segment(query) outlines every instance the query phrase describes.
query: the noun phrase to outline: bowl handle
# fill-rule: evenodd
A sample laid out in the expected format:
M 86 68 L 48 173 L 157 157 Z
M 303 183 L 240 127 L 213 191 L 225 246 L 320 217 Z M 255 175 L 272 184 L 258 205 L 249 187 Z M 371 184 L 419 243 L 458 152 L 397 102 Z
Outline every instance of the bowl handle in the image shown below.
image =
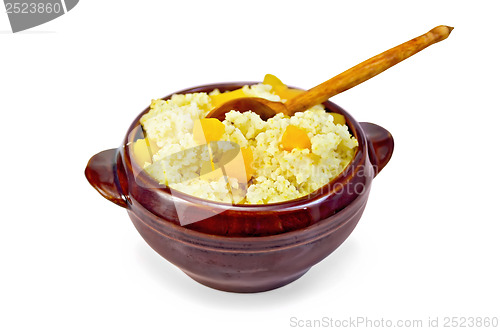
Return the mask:
M 360 124 L 364 132 L 367 139 L 368 147 L 368 151 L 370 160 L 374 168 L 375 176 L 385 167 L 391 158 L 394 148 L 394 141 L 392 136 L 390 132 L 383 128 L 375 124 L 366 122 L 361 122 Z
M 116 164 L 118 149 L 110 149 L 101 152 L 93 156 L 89 161 L 85 170 L 85 175 L 90 184 L 104 197 L 114 203 L 122 207 L 127 207 L 127 201 L 121 189 L 117 183 L 117 178 L 115 178 Z

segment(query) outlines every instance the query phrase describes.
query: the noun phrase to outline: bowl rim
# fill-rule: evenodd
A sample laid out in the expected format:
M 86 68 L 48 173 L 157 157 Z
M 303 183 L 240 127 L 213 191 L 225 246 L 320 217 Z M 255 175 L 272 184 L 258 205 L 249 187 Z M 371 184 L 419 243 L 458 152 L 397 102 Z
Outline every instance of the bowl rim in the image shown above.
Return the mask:
M 131 133 L 140 127 L 140 118 L 151 109 L 149 106 L 139 113 L 130 125 L 121 148 L 123 160 L 125 163 L 125 167 L 130 167 L 134 173 L 140 174 L 135 176 L 135 180 L 141 180 L 145 181 L 146 187 L 153 188 L 156 186 L 155 190 L 159 190 L 165 194 L 172 195 L 170 191 L 175 191 L 175 197 L 197 205 L 201 205 L 216 209 L 221 209 L 243 212 L 270 211 L 276 211 L 277 206 L 281 207 L 280 211 L 288 212 L 299 209 L 307 208 L 309 204 L 316 203 L 320 200 L 325 199 L 337 191 L 329 187 L 341 182 L 347 182 L 357 171 L 362 162 L 367 156 L 367 143 L 366 138 L 360 125 L 349 113 L 339 106 L 328 100 L 322 104 L 328 109 L 331 108 L 345 116 L 347 125 L 352 135 L 354 135 L 358 142 L 357 150 L 353 158 L 342 172 L 332 179 L 326 184 L 309 194 L 295 199 L 272 203 L 264 204 L 234 204 L 209 200 L 197 197 L 174 189 L 166 186 L 160 187 L 154 178 L 144 172 L 142 168 L 137 163 L 132 155 L 131 146 L 133 141 L 128 139 L 136 135 Z M 167 100 L 175 94 L 181 94 L 202 92 L 218 89 L 222 92 L 234 90 L 245 85 L 251 85 L 261 83 L 254 81 L 237 81 L 235 82 L 223 82 L 200 85 L 180 90 L 166 96 L 160 99 Z M 297 87 L 290 86 L 292 89 Z

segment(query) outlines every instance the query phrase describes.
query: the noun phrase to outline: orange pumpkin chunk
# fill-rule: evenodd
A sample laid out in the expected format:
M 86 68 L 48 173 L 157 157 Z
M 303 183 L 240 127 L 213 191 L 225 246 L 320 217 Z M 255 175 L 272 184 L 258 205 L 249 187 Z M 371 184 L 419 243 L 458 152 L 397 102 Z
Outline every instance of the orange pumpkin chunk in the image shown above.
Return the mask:
M 250 180 L 254 172 L 254 170 L 252 166 L 253 162 L 253 155 L 252 151 L 250 147 L 245 147 L 247 148 L 241 148 L 242 155 L 244 160 L 247 178 L 247 181 Z
M 290 100 L 291 99 L 296 96 L 304 92 L 301 90 L 288 88 L 282 81 L 275 76 L 271 74 L 266 74 L 263 81 L 263 84 L 266 84 L 272 86 L 272 91 L 276 94 L 282 99 Z
M 137 162 L 140 166 L 144 166 L 145 162 L 152 163 L 152 156 L 158 152 L 159 148 L 152 140 L 146 138 L 144 139 L 139 139 L 133 143 L 132 150 L 133 148 L 133 153 Z
M 332 113 L 333 119 L 334 124 L 338 124 L 345 125 L 346 123 L 345 117 L 343 115 L 336 113 Z
M 239 155 L 234 159 L 224 165 L 224 169 L 228 177 L 233 177 L 237 179 L 241 183 L 245 183 L 249 181 L 253 175 L 254 171 L 252 166 L 253 160 L 253 154 L 251 148 L 247 147 L 247 148 L 240 148 L 241 156 Z M 243 160 L 243 164 L 241 162 L 240 156 Z M 242 166 L 244 166 L 245 169 L 242 169 Z
M 193 139 L 197 142 L 201 144 L 207 143 L 211 141 L 217 141 L 221 138 L 225 131 L 225 127 L 222 122 L 215 118 L 203 118 L 194 122 L 193 131 Z
M 296 89 L 286 88 L 287 89 L 275 91 L 279 96 L 282 100 L 283 99 L 289 100 L 303 93 L 304 91 Z
M 235 99 L 246 97 L 248 96 L 244 93 L 242 88 L 229 92 L 222 93 L 220 94 L 211 96 L 211 101 L 213 109 L 214 108 L 219 106 L 230 100 Z
M 282 81 L 275 76 L 271 74 L 266 74 L 263 81 L 263 84 L 271 85 L 274 91 L 282 89 L 286 89 L 287 87 Z
M 309 138 L 307 135 L 306 131 L 298 127 L 293 125 L 289 125 L 286 129 L 282 137 L 281 142 L 283 146 L 284 150 L 291 151 L 295 148 L 303 149 L 307 148 L 311 149 L 311 143 Z

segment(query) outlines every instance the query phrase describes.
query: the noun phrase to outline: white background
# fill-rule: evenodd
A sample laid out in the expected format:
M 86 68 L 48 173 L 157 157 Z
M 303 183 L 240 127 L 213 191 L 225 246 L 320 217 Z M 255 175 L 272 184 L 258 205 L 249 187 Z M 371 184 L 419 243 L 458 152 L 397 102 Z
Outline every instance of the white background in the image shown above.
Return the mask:
M 360 316 L 375 320 L 422 319 L 427 326 L 428 318 L 463 317 L 500 317 L 499 218 L 498 134 L 499 128 L 499 37 L 498 8 L 495 1 L 419 1 L 412 4 L 400 1 L 250 1 L 82 1 L 65 16 L 22 33 L 12 34 L 5 12 L 0 13 L 0 93 L 1 127 L 0 330 L 289 330 L 291 317 L 308 320 L 326 317 L 341 320 Z M 88 159 L 98 151 L 119 146 L 131 121 L 154 99 L 190 86 L 222 81 L 261 80 L 266 73 L 274 73 L 287 84 L 309 88 L 374 55 L 421 34 L 441 23 L 456 27 L 450 37 L 367 82 L 332 99 L 359 120 L 377 123 L 391 131 L 397 144 L 391 162 L 374 181 L 368 206 L 356 230 L 339 249 L 291 285 L 270 292 L 246 295 L 220 292 L 197 284 L 149 248 L 136 231 L 124 210 L 103 199 L 87 182 L 83 173 Z

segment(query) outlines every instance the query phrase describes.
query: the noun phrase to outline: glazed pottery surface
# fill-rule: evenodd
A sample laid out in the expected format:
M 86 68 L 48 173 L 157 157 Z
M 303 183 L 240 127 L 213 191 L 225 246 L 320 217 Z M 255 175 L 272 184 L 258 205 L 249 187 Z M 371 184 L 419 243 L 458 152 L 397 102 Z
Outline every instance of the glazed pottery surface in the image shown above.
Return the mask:
M 377 125 L 369 123 L 358 123 L 352 116 L 332 102 L 324 102 L 326 110 L 344 115 L 351 133 L 357 138 L 359 146 L 354 158 L 347 168 L 327 185 L 305 197 L 285 202 L 262 205 L 234 205 L 204 200 L 161 186 L 143 171 L 131 155 L 131 143 L 143 135 L 138 119 L 150 109 L 145 109 L 132 123 L 121 147 L 101 152 L 91 158 L 85 171 L 86 177 L 94 188 L 107 199 L 126 209 L 135 227 L 148 244 L 163 257 L 181 269 L 196 281 L 216 289 L 235 292 L 256 292 L 269 290 L 288 284 L 301 276 L 311 267 L 333 252 L 350 234 L 358 222 L 367 202 L 372 180 L 390 160 L 395 145 L 390 133 Z M 216 88 L 222 92 L 236 89 L 257 82 L 238 82 L 205 85 L 177 92 L 178 93 L 209 92 Z M 188 218 L 203 220 L 182 226 L 182 220 Z

